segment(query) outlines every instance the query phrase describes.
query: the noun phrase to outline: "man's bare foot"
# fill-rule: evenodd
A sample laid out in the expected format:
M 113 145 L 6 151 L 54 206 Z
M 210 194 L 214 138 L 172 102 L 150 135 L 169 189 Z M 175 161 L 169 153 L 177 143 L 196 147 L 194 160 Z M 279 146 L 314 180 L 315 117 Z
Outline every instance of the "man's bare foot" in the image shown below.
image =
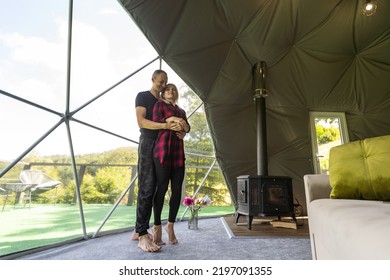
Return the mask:
M 168 240 L 169 244 L 177 244 L 178 242 L 178 241 L 175 235 L 174 230 L 174 223 L 168 222 L 165 228 L 165 229 L 168 234 Z
M 132 235 L 131 238 L 132 241 L 138 241 L 139 239 L 139 234 L 134 230 Z M 153 237 L 153 235 L 152 234 L 148 232 L 148 235 L 151 240 Z
M 139 248 L 146 252 L 158 252 L 161 248 L 161 247 L 157 245 L 149 238 L 148 234 L 144 234 L 146 235 L 139 236 L 139 240 L 138 245 Z
M 152 239 L 155 244 L 158 245 L 163 245 L 166 243 L 162 241 L 162 232 L 161 225 L 154 225 L 152 229 L 153 237 Z

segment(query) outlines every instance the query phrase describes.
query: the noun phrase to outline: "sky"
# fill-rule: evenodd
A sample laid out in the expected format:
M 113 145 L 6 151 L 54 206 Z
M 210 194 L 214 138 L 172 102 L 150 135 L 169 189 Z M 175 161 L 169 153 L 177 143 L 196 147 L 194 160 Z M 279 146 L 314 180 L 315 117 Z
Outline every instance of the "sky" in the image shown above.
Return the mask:
M 93 102 L 88 104 L 93 99 L 158 56 L 153 48 L 117 0 L 73 0 L 73 18 L 70 87 L 67 91 L 67 56 L 69 0 L 0 0 L 0 90 L 63 114 L 67 107 L 66 97 L 69 91 L 69 111 L 83 108 L 73 116 L 78 120 L 133 140 L 138 142 L 139 132 L 135 117 L 134 102 L 136 94 L 151 87 L 151 73 L 160 66 L 158 60 Z M 0 160 L 11 160 L 16 158 L 49 131 L 56 128 L 33 150 L 40 155 L 70 154 L 66 126 L 63 124 L 57 127 L 59 116 L 0 94 Z M 117 147 L 128 146 L 132 143 L 75 122 L 70 122 L 71 136 L 76 154 L 81 154 L 106 151 Z M 169 80 L 179 86 L 185 84 L 164 62 L 162 68 L 168 72 Z

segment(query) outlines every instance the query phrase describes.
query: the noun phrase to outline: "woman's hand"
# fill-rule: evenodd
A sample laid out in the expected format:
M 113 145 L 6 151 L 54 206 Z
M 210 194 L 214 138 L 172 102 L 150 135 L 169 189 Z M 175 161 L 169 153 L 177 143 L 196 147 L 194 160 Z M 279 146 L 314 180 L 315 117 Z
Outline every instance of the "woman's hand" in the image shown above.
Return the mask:
M 181 125 L 179 124 L 181 123 L 173 122 L 169 122 L 165 123 L 165 129 L 176 131 L 181 131 L 182 129 Z
M 183 119 L 178 117 L 176 117 L 173 116 L 168 118 L 167 117 L 166 122 L 169 123 L 173 122 L 179 124 L 184 131 L 184 132 L 188 132 L 189 131 L 189 127 L 188 123 Z
M 186 134 L 184 131 L 178 131 L 177 133 L 176 131 L 176 135 L 179 139 L 183 140 Z

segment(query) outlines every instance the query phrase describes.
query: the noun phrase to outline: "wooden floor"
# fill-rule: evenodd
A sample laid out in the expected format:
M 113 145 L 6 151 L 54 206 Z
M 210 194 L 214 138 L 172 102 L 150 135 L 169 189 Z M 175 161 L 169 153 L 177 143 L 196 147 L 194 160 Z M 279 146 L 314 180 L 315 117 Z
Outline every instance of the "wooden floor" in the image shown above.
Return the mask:
M 297 229 L 274 227 L 271 223 L 273 217 L 268 218 L 258 217 L 254 217 L 252 223 L 250 230 L 247 223 L 246 216 L 240 216 L 238 223 L 236 223 L 236 217 L 231 215 L 223 217 L 227 226 L 230 230 L 232 237 L 300 237 L 309 238 L 309 229 L 307 219 L 303 218 L 297 217 Z

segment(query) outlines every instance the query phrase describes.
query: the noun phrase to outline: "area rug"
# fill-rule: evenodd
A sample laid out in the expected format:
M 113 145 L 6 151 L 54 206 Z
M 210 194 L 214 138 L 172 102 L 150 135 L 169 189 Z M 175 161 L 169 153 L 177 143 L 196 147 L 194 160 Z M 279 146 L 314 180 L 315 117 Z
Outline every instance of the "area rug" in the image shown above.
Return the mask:
M 308 222 L 306 218 L 297 217 L 297 229 L 275 227 L 271 224 L 272 218 L 254 217 L 251 225 L 251 229 L 248 228 L 247 222 L 245 216 L 241 216 L 236 224 L 236 217 L 232 215 L 228 215 L 221 218 L 221 219 L 230 238 L 273 238 L 271 237 L 280 238 L 286 238 L 290 237 L 295 238 L 309 238 L 309 231 Z
M 33 253 L 25 252 L 25 255 L 11 258 L 17 260 L 125 260 L 140 260 L 153 261 L 145 264 L 147 266 L 154 265 L 159 260 L 219 260 L 311 260 L 310 240 L 306 238 L 261 238 L 253 239 L 229 238 L 223 225 L 224 218 L 219 216 L 211 218 L 203 218 L 199 219 L 199 230 L 189 230 L 187 221 L 179 221 L 175 223 L 175 233 L 179 240 L 178 244 L 172 245 L 166 244 L 159 253 L 146 253 L 138 248 L 138 242 L 129 240 L 133 231 L 128 231 L 120 233 L 102 235 L 97 237 L 61 245 L 61 246 Z M 167 235 L 165 231 L 163 233 L 163 240 L 167 240 Z

